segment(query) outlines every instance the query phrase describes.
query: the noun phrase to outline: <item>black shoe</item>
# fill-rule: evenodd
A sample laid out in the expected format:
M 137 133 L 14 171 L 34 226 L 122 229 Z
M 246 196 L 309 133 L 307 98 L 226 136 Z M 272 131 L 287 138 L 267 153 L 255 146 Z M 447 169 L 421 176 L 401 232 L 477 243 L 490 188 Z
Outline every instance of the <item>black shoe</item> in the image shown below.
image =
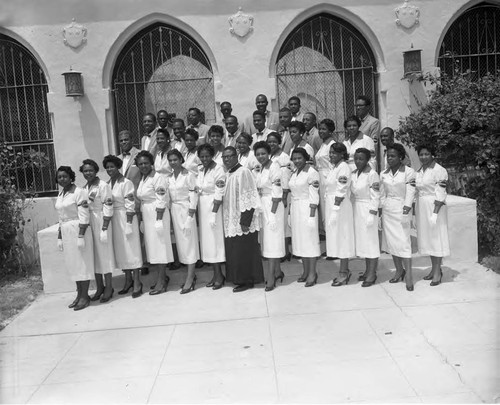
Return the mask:
M 265 292 L 269 292 L 274 290 L 276 286 L 274 285 L 270 286 L 266 286 L 265 288 Z
M 290 261 L 292 256 L 291 253 L 286 254 L 284 257 L 281 258 L 280 262 L 282 263 L 286 261 Z
M 327 261 L 331 261 L 339 259 L 337 257 L 333 257 L 327 256 L 326 259 Z
M 366 273 L 364 272 L 360 272 L 358 277 L 358 281 L 365 281 L 366 279 Z
M 297 279 L 297 282 L 300 283 L 305 283 L 307 279 L 307 277 L 303 275 Z
M 78 295 L 75 300 L 70 304 L 69 303 L 68 308 L 74 308 L 77 304 L 79 300 L 79 299 Z
M 365 279 L 362 284 L 361 286 L 364 287 L 369 287 L 375 284 L 375 283 L 377 279 L 376 275 L 373 281 L 368 281 Z
M 131 288 L 132 290 L 133 286 L 133 282 L 131 282 L 128 286 L 124 286 L 122 290 L 118 291 L 118 295 L 123 295 L 128 293 Z
M 197 279 L 196 275 L 195 275 L 191 284 L 190 287 L 186 288 L 182 288 L 180 294 L 185 294 L 195 290 L 195 287 Z
M 141 282 L 141 286 L 140 288 L 137 292 L 133 292 L 132 294 L 132 298 L 136 298 L 140 297 L 143 293 L 143 285 Z
M 400 281 L 403 282 L 406 274 L 406 270 L 403 269 L 403 271 L 400 275 L 396 277 L 396 276 L 390 279 L 389 282 L 390 283 L 396 283 Z
M 167 290 L 170 279 L 168 276 L 167 276 L 164 282 L 163 287 L 158 290 L 153 290 L 149 292 L 149 295 L 158 295 L 166 292 Z
M 180 269 L 181 268 L 181 264 L 178 262 L 173 262 L 169 264 L 168 265 L 169 270 L 173 271 L 174 270 Z
M 283 271 L 280 271 L 280 274 L 277 276 L 275 276 L 275 282 L 279 280 L 280 280 L 281 284 L 283 281 L 283 279 L 285 275 L 284 275 Z
M 254 284 L 240 284 L 242 285 L 237 285 L 233 290 L 234 293 L 246 291 L 246 290 L 254 288 Z
M 347 274 L 347 276 L 342 280 L 340 280 L 336 278 L 333 281 L 331 285 L 332 286 L 338 287 L 339 286 L 346 285 L 348 284 L 352 273 L 349 271 Z M 343 273 L 345 274 L 347 273 Z
M 212 288 L 213 290 L 217 290 L 223 287 L 225 283 L 225 277 L 223 277 L 222 282 L 217 284 L 218 283 L 214 283 L 213 287 Z
M 79 304 L 74 307 L 74 311 L 78 311 L 88 307 L 90 304 L 91 299 L 89 297 L 83 304 Z
M 408 291 L 414 291 L 414 286 L 412 285 L 406 285 L 407 292 Z
M 317 272 L 313 281 L 310 281 L 305 283 L 305 287 L 310 287 L 314 286 L 317 282 L 318 276 Z
M 202 260 L 198 260 L 195 265 L 195 268 L 201 268 L 205 266 L 205 264 Z
M 109 301 L 113 296 L 114 292 L 114 288 L 113 290 L 112 288 L 111 293 L 109 297 L 105 297 L 103 294 L 103 296 L 100 300 L 101 303 L 105 303 Z
M 433 278 L 433 271 L 431 270 L 429 274 L 424 277 L 423 276 L 423 280 L 432 280 Z
M 100 290 L 97 290 L 94 295 L 89 299 L 92 301 L 98 301 L 100 299 L 104 292 L 104 289 Z
M 141 275 L 148 275 L 149 273 L 149 268 L 145 267 L 144 267 L 142 268 L 141 269 Z
M 214 279 L 213 279 L 208 283 L 207 283 L 205 287 L 210 288 L 210 287 L 214 287 L 215 283 Z
M 442 274 L 443 276 L 442 271 L 439 278 L 440 279 L 436 281 L 432 281 L 430 284 L 430 286 L 436 286 L 440 284 L 441 284 L 442 278 Z

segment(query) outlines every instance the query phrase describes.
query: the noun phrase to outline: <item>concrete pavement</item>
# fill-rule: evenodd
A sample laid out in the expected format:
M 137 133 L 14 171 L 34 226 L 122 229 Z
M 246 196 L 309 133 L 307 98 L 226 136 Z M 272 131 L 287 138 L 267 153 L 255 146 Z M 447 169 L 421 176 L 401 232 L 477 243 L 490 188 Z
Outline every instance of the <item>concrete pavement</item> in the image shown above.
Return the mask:
M 362 261 L 352 261 L 353 278 L 348 286 L 330 287 L 332 277 L 338 273 L 338 262 L 319 260 L 319 284 L 309 289 L 295 282 L 303 267 L 295 259 L 284 266 L 285 280 L 275 291 L 265 293 L 262 286 L 239 294 L 232 293 L 232 285 L 215 292 L 203 286 L 211 275 L 205 268 L 198 274 L 202 282 L 193 293 L 179 295 L 182 272 L 176 271 L 167 293 L 159 296 L 144 295 L 138 299 L 116 296 L 107 304 L 93 304 L 83 311 L 75 312 L 67 308 L 74 294 L 47 294 L 40 297 L 0 333 L 0 403 L 340 403 L 461 403 L 500 402 L 500 276 L 479 265 L 445 261 L 443 285 L 432 287 L 421 278 L 429 272 L 428 258 L 416 258 L 414 272 L 415 292 L 407 292 L 403 283 L 389 284 L 394 267 L 387 255 L 381 262 L 377 285 L 363 289 L 356 280 Z M 116 280 L 116 290 L 121 288 L 122 280 Z

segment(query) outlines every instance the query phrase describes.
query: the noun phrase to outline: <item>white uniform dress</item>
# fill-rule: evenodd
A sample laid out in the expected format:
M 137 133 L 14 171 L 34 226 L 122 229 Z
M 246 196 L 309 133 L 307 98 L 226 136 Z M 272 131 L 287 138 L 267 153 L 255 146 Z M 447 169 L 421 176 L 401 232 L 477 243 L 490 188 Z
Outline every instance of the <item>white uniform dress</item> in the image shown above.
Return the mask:
M 320 186 L 319 190 L 320 196 L 320 205 L 321 219 L 324 223 L 325 219 L 325 184 L 326 178 L 330 172 L 332 168 L 330 161 L 329 154 L 331 146 L 336 143 L 333 139 L 327 143 L 322 142 L 321 146 L 315 156 L 315 166 L 319 174 L 320 178 Z M 321 223 L 320 226 L 321 229 Z
M 153 171 L 145 177 L 141 178 L 137 191 L 137 197 L 140 202 L 140 208 L 144 225 L 144 238 L 147 258 L 150 264 L 166 264 L 174 261 L 170 235 L 170 217 L 168 207 L 169 197 L 168 197 L 166 176 Z M 155 228 L 155 224 L 157 215 L 157 211 L 164 211 L 162 219 L 163 229 L 160 235 Z
M 282 173 L 279 163 L 270 161 L 265 167 L 258 166 L 254 168 L 253 173 L 261 201 L 261 244 L 262 256 L 266 258 L 280 258 L 285 256 L 284 227 L 284 206 L 282 202 L 283 193 L 281 181 Z M 274 201 L 279 201 L 278 207 L 275 214 L 276 224 L 275 229 L 271 229 L 269 222 L 272 206 Z
M 349 158 L 348 162 L 352 172 L 356 169 L 354 161 L 354 154 L 358 148 L 364 148 L 368 149 L 371 153 L 371 157 L 368 163 L 373 170 L 376 170 L 375 147 L 373 139 L 368 136 L 364 134 L 360 133 L 352 144 L 349 138 L 343 142 L 347 149 L 347 153 L 349 154 Z
M 122 177 L 115 182 L 112 188 L 113 208 L 114 212 L 112 217 L 113 233 L 113 245 L 114 249 L 116 266 L 120 269 L 136 269 L 141 268 L 143 264 L 141 250 L 138 222 L 135 213 L 135 206 L 134 185 L 129 179 Z M 126 236 L 125 229 L 127 221 L 127 214 L 133 215 L 132 224 L 133 234 Z
M 246 154 L 238 154 L 238 161 L 240 165 L 250 170 L 251 170 L 256 166 L 259 164 L 254 154 L 253 150 L 250 149 Z
M 222 166 L 218 165 L 207 170 L 201 168 L 198 174 L 196 186 L 199 194 L 198 210 L 199 220 L 200 246 L 201 259 L 207 263 L 220 263 L 226 261 L 225 254 L 224 237 L 222 211 L 222 206 L 221 204 L 216 215 L 216 224 L 214 228 L 208 223 L 209 215 L 212 212 L 214 200 L 222 201 L 225 192 L 226 172 Z
M 382 225 L 383 229 L 382 234 L 382 249 L 395 256 L 406 258 L 411 258 L 410 219 L 411 214 L 403 215 L 403 206 L 411 207 L 415 196 L 415 171 L 402 163 L 397 172 L 393 174 L 390 168 L 380 174 L 380 205 L 382 209 Z
M 310 216 L 310 205 L 318 205 L 319 201 L 319 174 L 312 166 L 306 166 L 299 174 L 296 170 L 290 178 L 289 185 L 291 192 L 291 206 L 290 211 L 292 235 L 292 246 L 294 255 L 302 257 L 320 257 L 320 246 L 318 228 L 318 210 L 316 210 L 315 217 L 315 227 L 308 227 L 308 219 Z
M 167 156 L 168 151 L 164 152 L 159 151 L 156 155 L 155 157 L 154 168 L 155 172 L 166 175 L 170 175 L 172 172 L 172 170 L 169 164 Z
M 337 257 L 342 259 L 346 259 L 355 256 L 355 249 L 354 232 L 352 204 L 350 198 L 351 171 L 347 162 L 340 162 L 332 168 L 325 181 L 325 198 L 326 214 L 325 223 L 326 245 L 327 255 L 330 257 Z M 329 219 L 336 198 L 344 198 L 341 202 L 336 221 L 331 224 Z
M 220 151 L 215 151 L 215 154 L 213 158 L 213 161 L 219 165 L 223 167 L 223 163 L 222 156 L 223 150 L 218 150 Z
M 65 194 L 62 190 L 58 196 L 55 205 L 59 218 L 59 225 L 61 233 L 63 245 L 63 253 L 67 269 L 73 281 L 82 281 L 89 280 L 93 277 L 94 271 L 94 258 L 92 234 L 88 228 L 84 235 L 85 245 L 83 249 L 78 248 L 77 243 L 80 225 L 89 225 L 90 221 L 90 215 L 88 207 L 88 196 L 87 191 L 76 186 L 73 191 Z
M 280 163 L 281 171 L 281 184 L 283 190 L 289 190 L 289 180 L 291 176 L 293 164 L 291 163 L 290 156 L 281 150 L 277 155 L 271 155 L 270 159 L 274 162 Z M 287 205 L 284 209 L 284 234 L 285 238 L 291 237 L 291 228 L 288 222 L 290 207 L 291 198 L 290 193 L 288 193 L 287 200 Z
M 108 242 L 100 242 L 100 233 L 102 229 L 104 217 L 112 218 L 113 214 L 113 210 L 112 191 L 110 186 L 107 182 L 100 180 L 96 183 L 85 186 L 89 199 L 90 223 L 90 228 L 93 237 L 94 253 L 94 269 L 95 273 L 100 274 L 112 273 L 116 268 L 115 257 L 112 240 L 113 230 L 111 220 L 107 231 Z
M 290 153 L 291 158 L 294 150 L 295 149 L 299 147 L 305 149 L 308 154 L 310 157 L 310 161 L 314 161 L 315 157 L 315 155 L 313 147 L 304 141 L 300 141 L 302 142 L 298 145 L 299 146 L 293 145 L 291 150 Z
M 417 235 L 419 254 L 441 257 L 450 256 L 450 251 L 448 234 L 447 215 L 447 209 L 445 202 L 447 194 L 446 189 L 448 174 L 445 168 L 434 162 L 424 171 L 422 167 L 416 174 L 416 188 L 417 192 L 416 213 Z M 431 225 L 429 220 L 433 212 L 436 203 L 442 205 L 438 213 L 437 222 L 435 226 Z
M 199 251 L 198 234 L 195 216 L 191 225 L 191 230 L 187 235 L 184 231 L 184 228 L 189 209 L 196 209 L 198 201 L 198 194 L 196 191 L 196 178 L 194 174 L 183 168 L 176 178 L 174 174 L 167 177 L 168 188 L 171 204 L 171 213 L 178 254 L 180 262 L 186 264 L 194 264 L 200 259 Z
M 379 176 L 376 171 L 367 166 L 363 172 L 356 170 L 352 173 L 351 182 L 351 192 L 353 204 L 353 212 L 356 256 L 364 258 L 378 258 L 380 254 L 378 226 L 378 211 L 380 200 L 380 181 Z M 373 216 L 373 225 L 367 226 L 367 219 L 369 215 L 374 215 L 369 212 L 372 211 L 377 213 Z
M 186 148 L 184 155 L 183 154 L 185 161 L 182 165 L 190 172 L 197 176 L 199 171 L 201 168 L 201 162 L 197 154 L 197 150 L 195 149 L 192 151 L 188 151 Z

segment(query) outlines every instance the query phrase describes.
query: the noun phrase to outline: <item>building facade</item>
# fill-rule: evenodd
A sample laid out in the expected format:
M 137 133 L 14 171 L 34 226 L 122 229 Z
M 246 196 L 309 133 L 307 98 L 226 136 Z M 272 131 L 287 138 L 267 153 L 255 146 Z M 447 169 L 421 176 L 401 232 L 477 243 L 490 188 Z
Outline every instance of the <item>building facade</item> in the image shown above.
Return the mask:
M 500 1 L 456 0 L 333 0 L 322 2 L 291 0 L 192 0 L 184 1 L 146 0 L 141 2 L 130 0 L 0 0 L 0 128 L 2 139 L 17 150 L 42 152 L 49 158 L 50 166 L 16 173 L 18 185 L 23 188 L 33 187 L 41 197 L 37 203 L 38 223 L 56 221 L 52 197 L 56 191 L 54 168 L 60 165 L 70 165 L 76 170 L 83 159 L 89 157 L 99 162 L 107 153 L 117 153 L 117 133 L 129 128 L 137 144 L 142 134 L 141 121 L 144 113 L 165 109 L 174 116 L 186 119 L 188 107 L 199 107 L 207 124 L 220 120 L 219 103 L 230 100 L 235 114 L 242 120 L 253 111 L 255 96 L 260 93 L 267 94 L 274 112 L 284 105 L 290 96 L 297 95 L 302 99 L 302 111 L 314 111 L 319 119 L 332 117 L 341 133 L 344 118 L 354 113 L 355 96 L 363 94 L 373 98 L 372 114 L 380 118 L 382 126 L 398 127 L 399 118 L 409 114 L 425 96 L 425 89 L 404 79 L 403 52 L 421 49 L 421 68 L 423 72 L 470 70 L 476 74 L 493 73 L 500 68 Z M 81 72 L 83 96 L 68 96 L 64 72 Z M 83 178 L 79 176 L 76 183 L 83 184 Z

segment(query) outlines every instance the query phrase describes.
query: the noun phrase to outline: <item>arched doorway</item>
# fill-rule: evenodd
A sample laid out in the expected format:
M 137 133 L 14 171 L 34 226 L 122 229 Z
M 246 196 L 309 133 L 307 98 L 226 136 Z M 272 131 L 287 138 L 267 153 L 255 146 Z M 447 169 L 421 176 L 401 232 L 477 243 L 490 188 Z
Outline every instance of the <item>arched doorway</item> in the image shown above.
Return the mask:
M 5 143 L 11 152 L 20 157 L 19 163 L 9 172 L 18 189 L 35 193 L 39 196 L 50 195 L 58 192 L 55 177 L 55 161 L 53 136 L 47 100 L 48 86 L 44 72 L 33 54 L 18 41 L 6 35 L 0 34 L 0 140 Z M 29 161 L 36 164 L 25 164 Z
M 112 81 L 112 89 L 114 96 L 115 129 L 117 134 L 126 128 L 132 132 L 135 145 L 139 146 L 142 133 L 142 118 L 145 113 L 158 111 L 164 109 L 173 117 L 182 118 L 186 121 L 188 109 L 197 106 L 202 112 L 202 116 L 206 124 L 215 123 L 215 99 L 212 67 L 206 54 L 191 36 L 169 25 L 162 23 L 155 23 L 136 34 L 124 47 L 118 56 L 113 72 Z
M 346 116 L 354 114 L 356 97 L 360 95 L 366 95 L 372 99 L 372 114 L 376 114 L 377 97 L 376 76 L 376 62 L 372 51 L 366 40 L 354 26 L 343 19 L 324 13 L 313 16 L 299 25 L 285 40 L 279 52 L 276 64 L 276 77 L 278 101 L 280 107 L 286 105 L 288 98 L 296 94 L 302 99 L 302 111 L 310 111 L 315 113 L 318 119 L 329 118 L 335 121 L 339 135 L 343 135 L 343 122 Z
M 438 65 L 443 73 L 450 75 L 456 73 L 470 73 L 472 78 L 478 78 L 490 73 L 497 76 L 500 72 L 500 5 L 483 2 L 467 10 L 454 21 L 447 31 L 440 45 L 438 60 Z

